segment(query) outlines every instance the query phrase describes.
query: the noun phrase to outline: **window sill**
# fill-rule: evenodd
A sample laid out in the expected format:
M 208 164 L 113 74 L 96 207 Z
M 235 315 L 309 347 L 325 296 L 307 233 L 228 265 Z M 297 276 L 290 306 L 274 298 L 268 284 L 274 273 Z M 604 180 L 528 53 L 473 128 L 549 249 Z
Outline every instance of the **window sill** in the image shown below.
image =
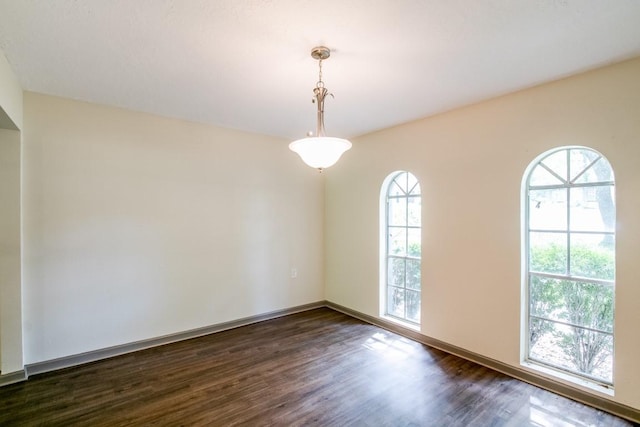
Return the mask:
M 535 373 L 544 375 L 546 377 L 579 386 L 611 397 L 614 397 L 614 388 L 611 386 L 608 387 L 599 383 L 567 374 L 557 370 L 545 367 L 545 366 L 532 362 L 525 361 L 520 363 L 522 367 Z
M 420 325 L 404 321 L 395 317 L 390 316 L 386 315 L 381 315 L 380 317 L 385 320 L 411 330 L 418 332 L 420 332 Z

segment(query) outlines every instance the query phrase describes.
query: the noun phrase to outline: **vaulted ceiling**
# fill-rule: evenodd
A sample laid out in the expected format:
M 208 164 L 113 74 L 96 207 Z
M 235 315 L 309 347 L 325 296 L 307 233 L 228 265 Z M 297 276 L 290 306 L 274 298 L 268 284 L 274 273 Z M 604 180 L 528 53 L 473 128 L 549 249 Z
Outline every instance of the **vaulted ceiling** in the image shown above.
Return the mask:
M 640 55 L 640 0 L 151 0 L 0 0 L 0 47 L 25 90 L 49 94 L 282 137 L 298 138 L 315 128 L 315 106 L 311 104 L 312 90 L 318 77 L 317 62 L 310 57 L 310 48 L 322 44 L 332 49 L 332 55 L 323 65 L 325 86 L 336 96 L 326 102 L 326 126 L 328 135 L 350 137 L 430 115 Z

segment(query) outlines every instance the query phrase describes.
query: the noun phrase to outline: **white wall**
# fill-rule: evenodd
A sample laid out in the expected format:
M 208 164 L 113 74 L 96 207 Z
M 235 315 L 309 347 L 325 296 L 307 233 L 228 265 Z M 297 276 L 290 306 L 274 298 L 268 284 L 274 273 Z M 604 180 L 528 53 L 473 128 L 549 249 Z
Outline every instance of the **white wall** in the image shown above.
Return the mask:
M 25 363 L 33 363 L 197 328 L 308 303 L 323 300 L 323 211 L 324 185 L 322 177 L 298 159 L 284 140 L 25 92 L 24 155 L 24 277 Z M 292 266 L 298 269 L 298 278 L 289 278 Z
M 581 145 L 597 149 L 609 159 L 616 175 L 617 223 L 617 272 L 614 375 L 615 401 L 640 409 L 640 341 L 638 333 L 640 322 L 640 264 L 637 259 L 640 249 L 640 63 L 637 59 L 436 116 L 367 135 L 355 140 L 353 150 L 327 174 L 325 219 L 326 223 L 326 296 L 328 300 L 373 316 L 379 316 L 378 238 L 379 234 L 379 192 L 384 178 L 394 170 L 409 170 L 420 179 L 423 195 L 423 267 L 422 334 L 517 367 L 520 363 L 520 332 L 521 252 L 520 226 L 521 181 L 528 164 L 542 152 L 558 146 Z

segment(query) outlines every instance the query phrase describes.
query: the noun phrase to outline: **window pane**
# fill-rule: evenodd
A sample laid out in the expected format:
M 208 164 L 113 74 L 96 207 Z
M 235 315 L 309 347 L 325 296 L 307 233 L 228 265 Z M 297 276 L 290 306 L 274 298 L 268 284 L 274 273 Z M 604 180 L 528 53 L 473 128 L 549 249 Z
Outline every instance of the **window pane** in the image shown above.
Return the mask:
M 408 225 L 413 226 L 421 226 L 421 197 L 409 197 L 408 200 Z
M 562 274 L 567 274 L 567 241 L 566 234 L 562 233 L 543 233 L 531 232 L 529 240 L 529 259 L 530 257 L 529 271 Z
M 547 230 L 567 230 L 567 190 L 563 188 L 561 189 L 529 190 L 529 225 L 530 229 Z
M 541 166 L 536 166 L 533 170 L 530 177 L 529 181 L 529 185 L 532 186 L 555 185 L 559 185 L 564 182 L 560 180 L 545 168 Z
M 416 260 L 406 259 L 406 287 L 410 289 L 420 290 L 421 280 L 420 261 Z
M 420 292 L 405 290 L 406 304 L 406 315 L 408 320 L 418 323 L 420 320 Z
M 560 280 L 542 277 L 532 274 L 530 279 L 529 294 L 530 315 L 541 317 L 548 319 L 561 320 L 560 316 L 562 304 L 560 288 Z
M 406 228 L 393 227 L 389 227 L 389 244 L 388 253 L 391 255 L 405 256 L 407 251 L 406 244 Z
M 417 178 L 412 174 L 407 172 L 408 188 L 407 186 L 408 192 L 409 194 L 416 195 L 420 195 L 420 187 L 418 183 Z
M 394 182 L 396 186 L 394 191 L 399 191 L 398 195 L 406 195 L 408 191 L 407 186 L 407 174 L 408 173 L 404 172 L 399 174 L 398 175 L 394 180 Z
M 571 371 L 581 373 L 598 378 L 611 384 L 612 378 L 612 368 L 613 340 L 611 335 L 586 330 L 539 319 L 531 319 L 530 328 L 530 358 Z
M 613 172 L 610 165 L 607 160 L 602 157 L 594 163 L 587 171 L 575 180 L 575 183 L 587 183 L 606 182 L 610 182 L 614 181 Z M 596 158 L 595 154 L 594 152 L 592 158 Z
M 389 187 L 388 196 L 402 196 L 406 194 L 402 187 L 397 180 L 394 180 L 390 185 Z
M 543 159 L 542 163 L 546 165 L 550 169 L 554 172 L 566 182 L 567 180 L 567 150 L 562 150 L 555 152 Z
M 564 304 L 561 312 L 560 317 L 571 324 L 606 332 L 613 332 L 613 295 L 613 286 L 573 281 L 561 281 L 559 289 L 561 298 Z
M 553 335 L 554 328 L 555 323 L 536 318 L 529 318 L 529 357 L 532 358 L 549 363 L 553 363 L 549 356 L 553 355 L 552 351 L 555 349 L 555 341 Z
M 421 194 L 420 184 L 416 182 L 416 183 L 412 188 L 411 186 L 409 195 L 418 197 L 422 195 Z
M 613 336 L 609 335 L 581 329 L 574 329 L 571 337 L 574 345 L 583 343 L 593 350 L 591 354 L 587 353 L 574 359 L 579 371 L 611 383 L 613 379 L 612 377 L 613 371 Z
M 539 361 L 570 370 L 575 370 L 575 366 L 567 353 L 569 353 L 568 349 L 563 348 L 560 346 L 563 336 L 567 335 L 571 333 L 571 328 L 567 326 L 561 325 L 553 322 L 537 319 L 532 319 L 530 326 L 530 337 L 531 341 L 530 348 L 530 357 Z
M 397 286 L 404 287 L 405 283 L 405 258 L 388 258 L 387 279 L 387 284 Z
M 405 226 L 407 223 L 407 198 L 390 198 L 388 204 L 389 225 L 394 226 Z
M 571 230 L 582 231 L 614 231 L 615 221 L 615 206 L 613 196 L 613 186 L 596 186 L 594 187 L 585 187 L 571 188 L 570 193 L 571 207 L 570 212 Z
M 613 286 L 581 282 L 572 280 L 565 280 L 546 278 L 532 275 L 530 286 L 530 315 L 550 320 L 558 321 L 606 332 L 613 332 Z
M 570 156 L 570 178 L 572 183 L 580 182 L 583 183 L 592 183 L 599 182 L 594 169 L 590 164 L 600 157 L 600 155 L 592 150 L 576 149 L 572 149 L 569 154 Z
M 570 267 L 571 275 L 606 280 L 614 280 L 615 276 L 615 244 L 613 235 L 593 234 L 584 234 L 572 233 L 571 238 Z
M 415 257 L 421 257 L 421 229 L 408 229 L 408 256 Z
M 404 318 L 405 297 L 404 293 L 404 289 L 399 288 L 395 287 L 388 287 L 387 302 L 387 314 L 402 318 Z

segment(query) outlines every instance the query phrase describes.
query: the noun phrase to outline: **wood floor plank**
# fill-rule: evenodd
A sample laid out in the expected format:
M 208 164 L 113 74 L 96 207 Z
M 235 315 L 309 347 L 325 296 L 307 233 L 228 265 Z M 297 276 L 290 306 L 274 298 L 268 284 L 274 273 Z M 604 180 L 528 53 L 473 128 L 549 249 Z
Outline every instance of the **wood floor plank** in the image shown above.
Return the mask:
M 327 308 L 321 308 L 177 343 L 145 350 L 97 362 L 35 376 L 26 381 L 0 388 L 0 426 L 129 426 L 133 425 L 294 426 L 594 426 L 628 426 L 632 423 L 519 381 L 455 356 L 431 348 Z

